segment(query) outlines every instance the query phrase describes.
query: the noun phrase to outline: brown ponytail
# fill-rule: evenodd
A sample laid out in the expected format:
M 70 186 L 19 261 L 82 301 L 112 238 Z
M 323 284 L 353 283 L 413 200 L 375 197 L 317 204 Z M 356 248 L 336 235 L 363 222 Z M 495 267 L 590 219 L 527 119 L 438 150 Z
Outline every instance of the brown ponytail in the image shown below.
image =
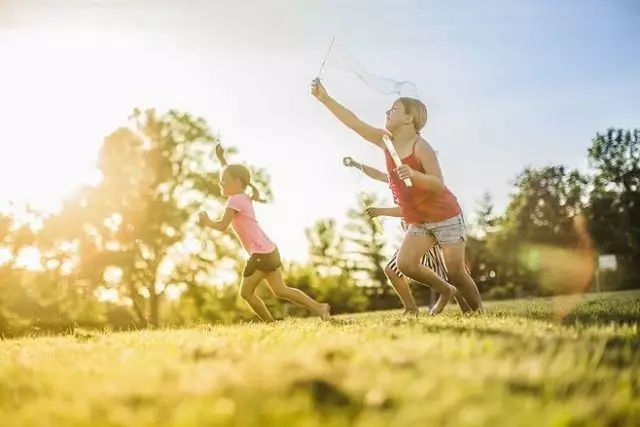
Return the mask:
M 253 183 L 249 182 L 248 185 L 251 189 L 252 190 L 251 197 L 253 201 L 256 201 L 261 202 L 260 198 L 260 194 L 258 189 Z
M 257 188 L 251 181 L 251 173 L 249 169 L 243 165 L 237 164 L 233 164 L 226 166 L 225 171 L 227 171 L 232 177 L 240 180 L 244 188 L 248 186 L 251 188 L 251 197 L 253 201 L 263 202 L 260 198 L 260 194 Z

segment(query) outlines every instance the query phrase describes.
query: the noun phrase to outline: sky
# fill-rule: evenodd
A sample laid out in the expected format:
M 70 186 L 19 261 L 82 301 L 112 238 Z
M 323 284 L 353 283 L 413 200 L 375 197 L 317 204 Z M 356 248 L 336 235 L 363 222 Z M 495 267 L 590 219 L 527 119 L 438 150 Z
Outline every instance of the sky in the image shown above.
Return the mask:
M 479 2 L 473 1 L 285 0 L 223 1 L 113 0 L 0 0 L 0 206 L 11 200 L 26 201 L 44 209 L 53 209 L 79 186 L 96 180 L 95 161 L 104 137 L 126 121 L 133 108 L 180 109 L 205 118 L 224 144 L 236 146 L 240 153 L 232 159 L 268 169 L 275 198 L 273 203 L 257 206 L 257 216 L 286 259 L 304 260 L 308 251 L 304 230 L 320 218 L 330 217 L 344 220 L 360 189 L 374 191 L 391 203 L 388 188 L 360 177 L 340 165 L 345 155 L 380 168 L 384 166 L 382 153 L 339 124 L 309 93 L 309 84 L 316 75 L 331 38 L 337 37 L 370 73 L 416 83 L 429 110 L 429 122 L 423 134 L 438 152 L 446 183 L 457 196 L 469 220 L 484 192 L 491 192 L 499 212 L 506 204 L 513 179 L 523 168 L 559 164 L 587 170 L 586 154 L 592 138 L 609 127 L 640 127 L 640 24 L 640 4 L 634 1 L 509 1 Z M 371 124 L 382 127 L 386 109 L 395 100 L 362 84 L 352 73 L 328 67 L 321 76 L 330 93 Z M 385 229 L 397 229 L 396 221 L 386 220 Z

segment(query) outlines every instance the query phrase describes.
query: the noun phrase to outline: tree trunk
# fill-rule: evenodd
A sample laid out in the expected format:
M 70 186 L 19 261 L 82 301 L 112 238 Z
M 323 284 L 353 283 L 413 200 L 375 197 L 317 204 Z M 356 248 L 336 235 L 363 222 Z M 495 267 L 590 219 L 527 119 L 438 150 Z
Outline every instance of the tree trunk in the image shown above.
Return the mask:
M 137 294 L 135 285 L 131 282 L 129 282 L 128 285 L 130 296 L 132 303 L 134 312 L 138 319 L 139 323 L 145 327 L 149 325 L 146 317 L 144 314 L 143 310 L 140 305 L 139 298 L 138 294 Z
M 149 299 L 149 322 L 151 327 L 156 328 L 159 326 L 159 303 L 160 295 L 156 292 L 155 285 L 148 287 L 150 296 Z

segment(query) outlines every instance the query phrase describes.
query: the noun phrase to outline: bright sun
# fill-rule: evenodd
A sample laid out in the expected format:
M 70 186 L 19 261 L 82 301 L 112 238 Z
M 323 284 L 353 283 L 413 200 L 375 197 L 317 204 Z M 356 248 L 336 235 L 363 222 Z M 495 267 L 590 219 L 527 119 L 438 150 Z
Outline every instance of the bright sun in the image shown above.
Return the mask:
M 130 86 L 149 70 L 134 59 L 137 54 L 135 45 L 127 47 L 130 38 L 125 31 L 112 34 L 107 32 L 97 33 L 79 29 L 65 31 L 45 29 L 35 31 L 26 29 L 11 31 L 0 40 L 0 56 L 3 60 L 0 84 L 0 115 L 3 119 L 2 138 L 0 144 L 0 191 L 3 200 L 17 200 L 27 202 L 38 208 L 52 210 L 58 206 L 63 198 L 85 183 L 99 179 L 95 164 L 99 147 L 104 137 L 124 122 L 139 98 L 144 98 L 144 92 Z M 120 94 L 124 91 L 131 96 L 123 100 Z

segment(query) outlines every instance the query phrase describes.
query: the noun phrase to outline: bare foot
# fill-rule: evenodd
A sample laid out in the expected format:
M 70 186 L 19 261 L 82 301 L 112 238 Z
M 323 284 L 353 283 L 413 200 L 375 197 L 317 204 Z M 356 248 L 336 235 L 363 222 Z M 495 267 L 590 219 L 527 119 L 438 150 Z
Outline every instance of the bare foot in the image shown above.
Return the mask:
M 441 292 L 439 297 L 436 303 L 430 311 L 430 315 L 434 316 L 442 312 L 446 306 L 449 301 L 457 294 L 457 290 L 454 286 L 448 285 L 448 291 Z
M 407 316 L 411 315 L 415 316 L 419 315 L 419 310 L 418 308 L 414 308 L 408 309 L 410 308 L 405 308 L 403 315 Z
M 323 321 L 328 321 L 330 318 L 330 309 L 331 309 L 330 305 L 325 303 L 326 304 L 321 304 L 321 308 L 318 312 L 319 317 L 320 316 Z
M 481 305 L 478 309 L 474 310 L 473 313 L 479 315 L 483 315 L 487 313 L 485 307 Z

